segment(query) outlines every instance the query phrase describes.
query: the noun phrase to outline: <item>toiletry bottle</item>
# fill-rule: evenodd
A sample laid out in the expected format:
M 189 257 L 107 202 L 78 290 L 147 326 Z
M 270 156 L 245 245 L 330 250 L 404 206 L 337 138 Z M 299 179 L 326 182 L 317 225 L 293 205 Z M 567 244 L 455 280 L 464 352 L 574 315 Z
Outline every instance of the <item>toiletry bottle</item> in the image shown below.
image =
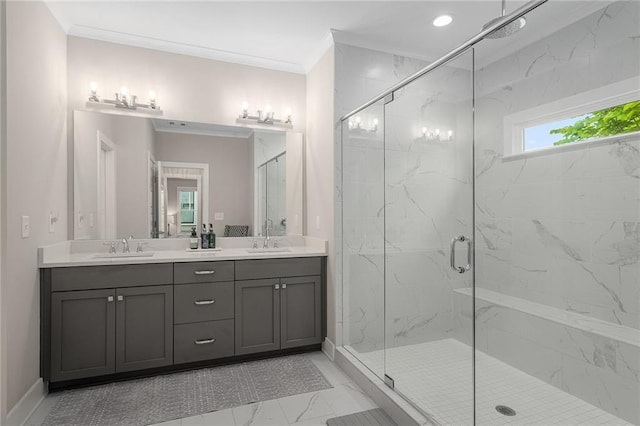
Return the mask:
M 208 235 L 207 233 L 206 224 L 202 224 L 203 228 L 201 234 L 201 248 L 203 249 L 207 249 L 209 248 Z
M 209 248 L 215 248 L 216 246 L 216 235 L 213 229 L 213 225 L 211 224 L 209 224 L 209 231 L 208 236 Z
M 192 227 L 192 231 L 190 239 L 190 249 L 198 249 L 198 236 L 196 231 L 196 227 Z

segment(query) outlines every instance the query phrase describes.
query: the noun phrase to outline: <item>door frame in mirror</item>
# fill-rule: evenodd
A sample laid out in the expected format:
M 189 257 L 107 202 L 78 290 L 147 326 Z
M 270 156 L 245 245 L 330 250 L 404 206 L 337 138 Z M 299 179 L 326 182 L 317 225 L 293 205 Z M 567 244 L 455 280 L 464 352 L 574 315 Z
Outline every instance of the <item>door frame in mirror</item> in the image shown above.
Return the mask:
M 186 168 L 200 170 L 202 174 L 201 191 L 201 201 L 200 208 L 202 211 L 200 217 L 203 225 L 209 223 L 209 163 L 203 163 L 179 162 L 165 161 L 157 161 L 158 173 L 158 197 L 160 197 L 164 176 L 163 168 Z M 159 228 L 166 228 L 167 222 L 167 212 L 165 208 L 161 216 L 160 211 L 165 206 L 160 206 L 160 202 L 158 202 L 157 207 L 159 211 L 158 216 L 159 224 Z M 168 188 L 166 188 L 167 194 L 168 192 Z

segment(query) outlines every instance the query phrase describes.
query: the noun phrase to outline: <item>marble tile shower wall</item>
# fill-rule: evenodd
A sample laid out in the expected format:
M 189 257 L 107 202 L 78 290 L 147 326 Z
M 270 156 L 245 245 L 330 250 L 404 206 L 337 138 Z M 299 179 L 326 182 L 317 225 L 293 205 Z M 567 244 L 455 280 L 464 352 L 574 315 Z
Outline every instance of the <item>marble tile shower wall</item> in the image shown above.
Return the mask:
M 377 132 L 350 131 L 343 126 L 342 186 L 336 193 L 344 195 L 342 232 L 344 255 L 344 318 L 347 323 L 342 341 L 358 351 L 367 352 L 383 348 L 384 344 L 390 347 L 445 338 L 453 331 L 453 289 L 470 285 L 469 279 L 448 270 L 448 244 L 453 235 L 471 232 L 471 140 L 472 135 L 470 54 L 456 66 L 442 68 L 433 74 L 404 88 L 384 110 L 381 102 L 358 114 L 362 127 L 371 128 L 374 118 L 379 119 Z M 360 95 L 372 75 L 387 77 L 375 88 L 382 90 L 400 79 L 396 69 L 408 62 L 392 55 L 344 46 L 336 47 L 336 69 L 347 68 L 336 79 L 337 94 L 344 87 L 349 99 Z M 450 128 L 454 132 L 455 141 L 426 141 L 420 131 L 425 126 L 432 130 L 440 126 L 443 140 Z M 410 61 L 413 66 L 400 74 L 410 74 L 426 64 Z M 358 66 L 367 65 L 356 72 L 345 65 L 357 60 Z M 457 216 L 452 212 L 464 212 Z M 383 254 L 386 248 L 386 264 Z
M 587 317 L 624 327 L 637 339 L 640 319 L 640 140 L 636 139 L 509 159 L 503 158 L 503 120 L 505 116 L 623 80 L 639 77 L 640 49 L 638 30 L 640 4 L 636 2 L 618 2 L 500 60 L 480 67 L 476 72 L 476 286 L 577 314 L 576 319 Z M 478 300 L 476 337 L 479 349 L 635 424 L 640 424 L 637 402 L 640 395 L 640 346 L 544 319 L 533 312 L 527 313 Z M 458 337 L 465 341 L 464 330 L 470 326 L 470 313 L 461 307 L 456 318 Z M 493 53 L 489 40 L 476 48 L 477 64 Z
M 393 54 L 336 43 L 335 48 L 335 77 L 334 110 L 336 126 L 334 140 L 335 188 L 335 228 L 336 248 L 335 271 L 336 294 L 343 296 L 337 300 L 336 313 L 337 345 L 349 345 L 362 353 L 384 348 L 384 297 L 383 276 L 384 220 L 378 214 L 383 205 L 383 179 L 384 167 L 381 135 L 384 133 L 382 107 L 378 105 L 371 108 L 361 116 L 363 126 L 370 126 L 374 117 L 379 120 L 377 136 L 365 137 L 361 134 L 350 138 L 347 130 L 343 141 L 340 117 L 427 65 L 425 62 Z M 347 201 L 343 207 L 343 198 Z

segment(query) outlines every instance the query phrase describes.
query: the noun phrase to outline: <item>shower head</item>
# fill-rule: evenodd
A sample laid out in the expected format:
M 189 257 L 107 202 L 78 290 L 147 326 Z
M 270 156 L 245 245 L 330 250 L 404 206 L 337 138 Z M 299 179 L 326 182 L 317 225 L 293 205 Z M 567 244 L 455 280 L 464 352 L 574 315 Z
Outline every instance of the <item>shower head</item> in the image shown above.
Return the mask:
M 521 17 L 503 27 L 496 30 L 487 35 L 486 38 L 493 39 L 505 38 L 515 33 L 520 30 L 525 26 L 527 22 L 524 17 Z M 503 16 L 492 19 L 483 26 L 483 30 L 487 28 L 497 22 L 501 20 Z
M 503 27 L 496 30 L 486 36 L 486 38 L 495 39 L 507 37 L 515 33 L 520 30 L 525 26 L 527 22 L 524 17 L 521 17 Z M 506 0 L 502 0 L 502 15 L 491 20 L 484 25 L 482 31 L 503 19 L 506 14 Z

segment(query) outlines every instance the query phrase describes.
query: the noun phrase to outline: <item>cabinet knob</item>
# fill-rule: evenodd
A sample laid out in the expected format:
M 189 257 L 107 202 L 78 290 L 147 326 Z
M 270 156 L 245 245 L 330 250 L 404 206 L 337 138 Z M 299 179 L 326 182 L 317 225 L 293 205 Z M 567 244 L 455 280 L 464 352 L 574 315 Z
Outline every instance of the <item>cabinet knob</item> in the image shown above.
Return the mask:
M 287 288 L 287 284 L 282 284 L 282 289 L 286 289 Z
M 124 299 L 125 298 L 121 295 L 118 295 L 117 298 L 118 301 L 123 301 Z
M 274 288 L 276 289 L 274 290 L 279 290 L 280 287 L 279 284 L 275 284 Z
M 108 302 L 112 302 L 114 301 L 114 297 L 112 296 L 108 296 L 107 299 Z

